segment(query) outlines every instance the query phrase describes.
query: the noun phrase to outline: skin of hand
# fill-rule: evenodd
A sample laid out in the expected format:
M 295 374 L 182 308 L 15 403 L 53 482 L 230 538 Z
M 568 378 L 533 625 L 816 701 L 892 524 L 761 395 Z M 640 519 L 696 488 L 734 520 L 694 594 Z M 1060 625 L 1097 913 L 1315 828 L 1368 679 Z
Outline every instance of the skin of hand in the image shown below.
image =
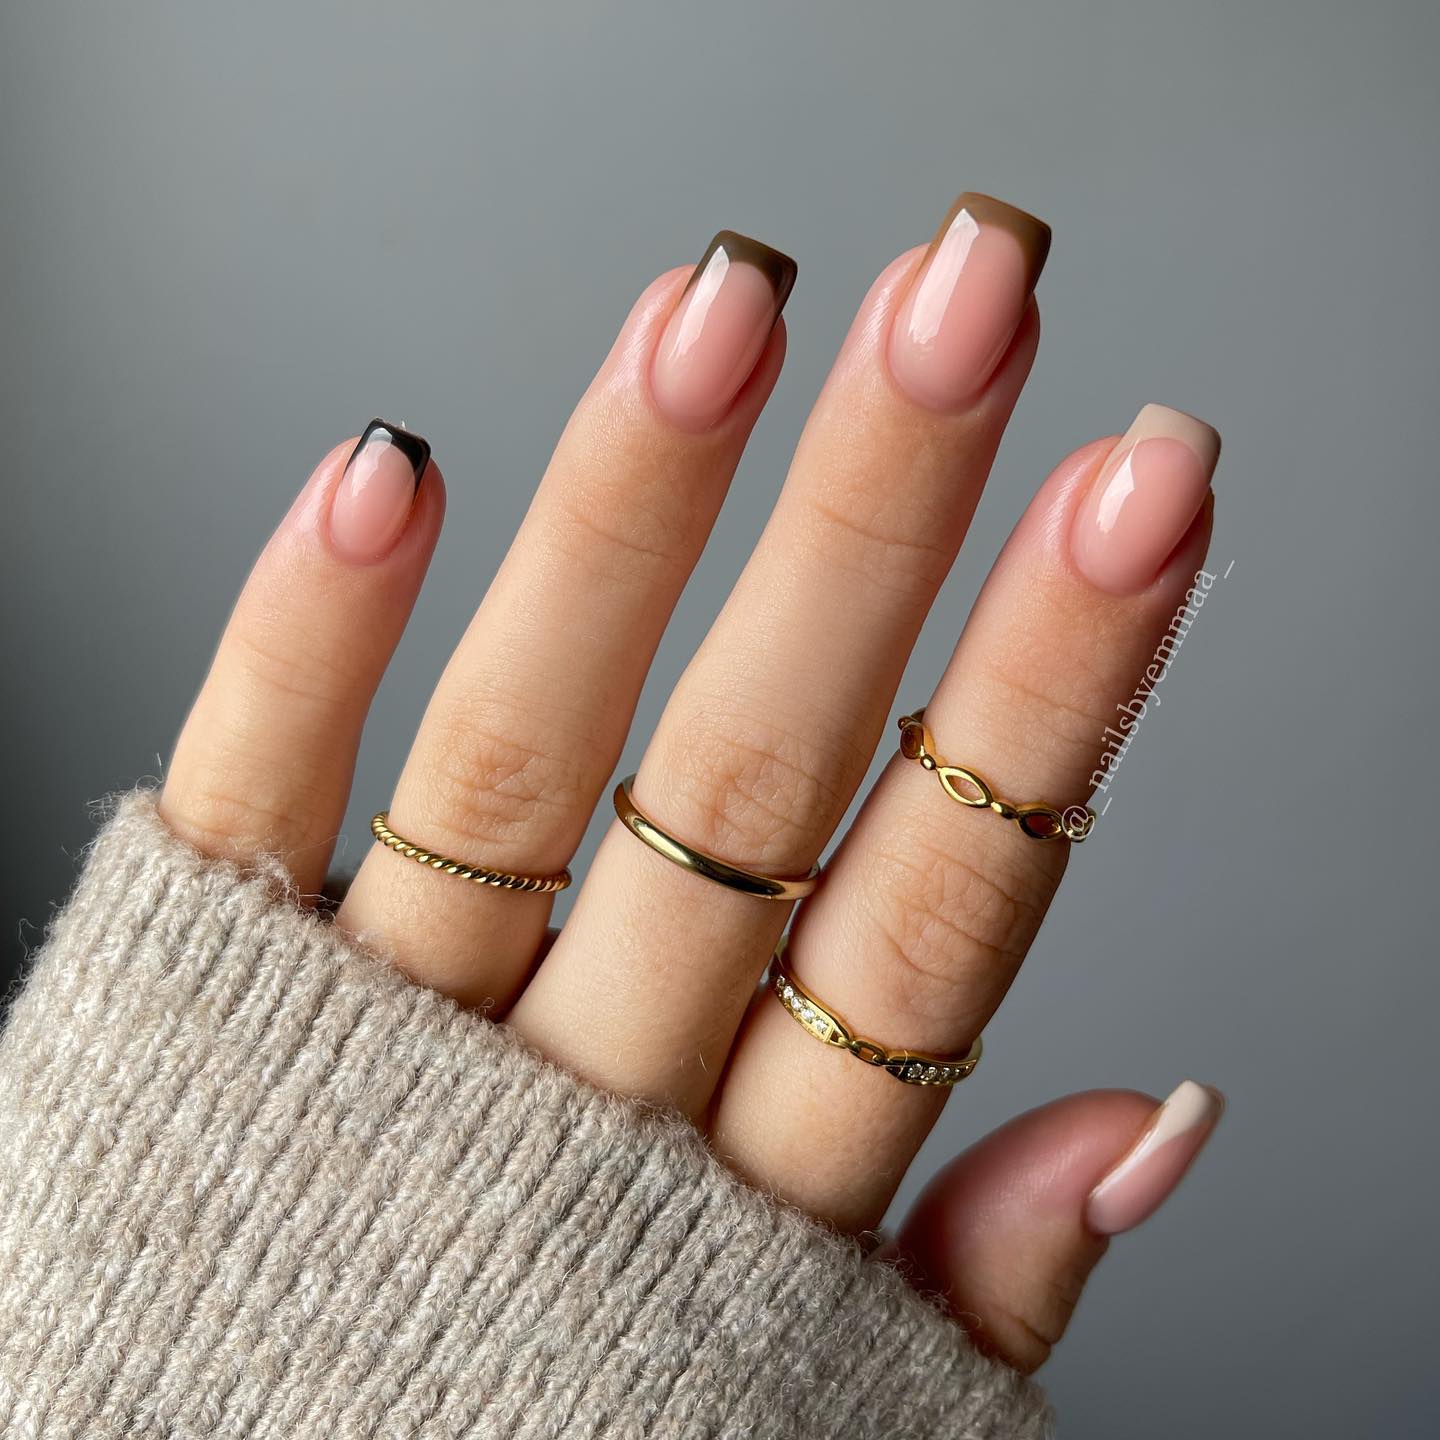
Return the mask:
M 1034 290 L 1050 246 L 1048 227 L 999 200 L 967 193 L 947 212 L 932 243 L 894 259 L 870 287 L 806 425 L 768 525 L 713 628 L 676 687 L 637 773 L 635 798 L 673 834 L 736 865 L 775 876 L 803 876 L 828 848 L 891 720 L 908 654 L 957 554 L 1040 339 Z M 651 661 L 783 363 L 793 261 L 757 241 L 722 231 L 696 265 L 662 274 L 641 296 L 565 430 L 518 534 L 431 698 L 389 808 L 391 828 L 436 852 L 537 877 L 565 868 L 611 783 Z M 687 1113 L 740 1175 L 844 1232 L 872 1232 L 950 1092 L 904 1084 L 813 1038 L 758 983 L 793 909 L 706 883 L 642 845 L 617 822 L 606 837 L 559 937 L 547 931 L 553 897 L 463 883 L 375 847 L 356 876 L 336 922 L 421 982 L 518 1029 L 540 1052 L 597 1084 Z M 379 421 L 323 458 L 256 564 L 177 744 L 160 805 L 169 825 L 204 852 L 241 860 L 278 853 L 304 894 L 319 893 L 345 812 L 364 718 L 421 586 L 444 517 L 445 483 L 425 441 Z M 1082 446 L 1043 483 L 995 564 L 925 712 L 942 752 L 1017 799 L 1076 804 L 1095 785 L 1102 741 L 1204 567 L 1219 436 L 1184 412 L 1149 404 L 1124 434 Z M 963 1054 L 1001 1004 L 1067 866 L 1067 840 L 1035 841 L 992 814 L 955 804 L 924 767 L 897 755 L 792 921 L 786 966 L 870 1036 L 927 1054 Z M 1119 1089 L 1074 1095 L 1018 1117 L 946 1166 L 881 1254 L 946 1303 L 981 1345 L 1026 1371 L 1044 1361 L 1109 1239 L 1141 1222 L 1172 1192 L 1220 1119 L 1220 1093 L 1187 1080 L 1165 1102 Z

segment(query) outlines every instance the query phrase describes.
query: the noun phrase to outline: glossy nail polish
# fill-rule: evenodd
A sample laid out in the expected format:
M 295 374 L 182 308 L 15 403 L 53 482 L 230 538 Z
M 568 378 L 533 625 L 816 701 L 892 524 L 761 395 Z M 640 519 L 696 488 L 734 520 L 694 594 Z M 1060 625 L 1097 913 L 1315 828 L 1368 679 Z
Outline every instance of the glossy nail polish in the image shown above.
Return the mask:
M 1220 437 L 1213 428 L 1186 413 L 1153 403 L 1143 408 L 1125 436 L 1114 447 L 1078 509 L 1071 538 L 1072 554 L 1077 568 L 1100 589 L 1120 595 L 1140 592 L 1153 582 L 1205 503 L 1220 451 Z
M 979 396 L 1011 344 L 1046 260 L 1052 235 L 1048 226 L 1032 215 L 988 196 L 969 192 L 960 196 L 943 221 L 896 315 L 888 349 L 891 372 L 903 391 L 920 404 L 939 411 L 960 410 Z
M 1212 1133 L 1224 1110 L 1224 1098 L 1215 1090 L 1187 1079 L 1163 1102 L 1133 1146 L 1093 1189 L 1086 1202 L 1085 1221 L 1094 1234 L 1109 1236 L 1129 1230 L 1147 1218 L 1172 1193 Z
M 371 563 L 387 554 L 403 530 L 430 457 L 430 446 L 425 439 L 376 418 L 368 425 L 352 453 L 334 496 L 330 517 L 330 532 L 335 551 L 353 563 Z
M 758 362 L 793 285 L 797 269 L 795 261 L 756 240 L 728 231 L 717 233 L 696 268 L 661 337 L 653 363 L 652 390 L 657 406 L 671 421 L 687 429 L 704 429 L 720 420 Z

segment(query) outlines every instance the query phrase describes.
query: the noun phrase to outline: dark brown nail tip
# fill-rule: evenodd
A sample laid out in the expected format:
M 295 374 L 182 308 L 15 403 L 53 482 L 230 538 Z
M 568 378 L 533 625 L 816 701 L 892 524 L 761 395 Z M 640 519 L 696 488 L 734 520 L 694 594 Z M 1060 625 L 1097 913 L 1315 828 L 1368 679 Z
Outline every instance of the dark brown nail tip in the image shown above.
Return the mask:
M 723 251 L 733 263 L 746 263 L 761 271 L 774 292 L 776 317 L 783 310 L 798 273 L 798 265 L 791 257 L 758 240 L 731 230 L 721 230 L 713 238 L 697 265 L 687 288 L 695 283 L 717 251 Z
M 392 445 L 403 454 L 411 466 L 417 491 L 431 457 L 431 445 L 422 437 L 378 418 L 369 423 L 359 439 L 351 456 L 350 461 L 368 444 L 375 440 Z
M 1052 240 L 1051 227 L 1038 217 L 995 197 L 979 192 L 963 192 L 954 202 L 941 223 L 932 246 L 932 251 L 963 209 L 979 224 L 988 224 L 1007 229 L 1019 243 L 1026 259 L 1028 286 L 1033 290 L 1046 263 Z

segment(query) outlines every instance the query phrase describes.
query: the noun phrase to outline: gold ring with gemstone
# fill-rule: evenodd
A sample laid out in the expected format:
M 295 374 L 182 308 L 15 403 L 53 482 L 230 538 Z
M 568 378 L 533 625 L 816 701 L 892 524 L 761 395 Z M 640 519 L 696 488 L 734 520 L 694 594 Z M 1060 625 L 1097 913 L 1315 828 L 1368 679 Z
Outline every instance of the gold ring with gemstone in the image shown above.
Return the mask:
M 936 752 L 933 737 L 923 718 L 925 712 L 921 709 L 899 719 L 901 734 L 900 750 L 903 757 L 936 774 L 946 794 L 953 800 L 964 806 L 991 810 L 1003 819 L 1014 823 L 1023 835 L 1035 841 L 1067 840 L 1078 845 L 1088 836 L 1096 820 L 1095 813 L 1088 806 L 1073 804 L 1062 811 L 1043 803 L 1017 804 L 997 797 L 990 785 L 973 770 L 945 761 Z
M 777 946 L 770 969 L 770 987 L 773 994 L 806 1032 L 830 1046 L 846 1051 L 867 1064 L 881 1069 L 903 1083 L 920 1086 L 951 1087 L 971 1076 L 983 1053 L 983 1039 L 978 1036 L 963 1057 L 938 1057 L 905 1049 L 893 1050 L 856 1033 L 834 1010 L 820 1001 L 786 969 L 784 959 L 788 936 Z

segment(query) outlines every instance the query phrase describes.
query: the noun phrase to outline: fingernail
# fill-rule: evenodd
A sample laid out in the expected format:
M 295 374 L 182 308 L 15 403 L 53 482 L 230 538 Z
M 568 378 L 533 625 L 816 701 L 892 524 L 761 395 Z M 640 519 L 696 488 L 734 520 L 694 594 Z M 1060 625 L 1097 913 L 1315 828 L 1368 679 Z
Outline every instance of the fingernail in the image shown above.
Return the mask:
M 1086 1226 L 1097 1235 L 1112 1236 L 1134 1228 L 1154 1212 L 1172 1193 L 1212 1133 L 1224 1110 L 1224 1099 L 1219 1091 L 1187 1079 L 1163 1102 L 1131 1149 L 1102 1179 L 1088 1197 L 1085 1214 Z
M 959 408 L 979 395 L 1009 348 L 1046 260 L 1052 236 L 1049 227 L 1034 216 L 988 196 L 968 192 L 960 196 L 943 221 L 900 308 L 890 335 L 889 356 L 893 376 L 911 398 L 930 408 L 943 411 Z
M 376 418 L 368 425 L 352 453 L 333 500 L 330 519 L 331 542 L 342 557 L 356 563 L 371 563 L 387 554 L 403 530 L 431 454 L 427 440 Z
M 789 257 L 755 240 L 730 231 L 720 231 L 702 257 L 662 335 L 653 364 L 652 389 L 658 407 L 673 422 L 690 429 L 706 429 L 724 415 L 759 360 L 794 283 L 798 267 Z
M 1211 426 L 1181 411 L 1153 404 L 1145 406 L 1105 461 L 1091 489 L 1079 506 L 1072 535 L 1072 554 L 1078 570 L 1101 589 L 1116 594 L 1133 594 L 1151 585 L 1205 503 L 1220 451 L 1220 436 Z

